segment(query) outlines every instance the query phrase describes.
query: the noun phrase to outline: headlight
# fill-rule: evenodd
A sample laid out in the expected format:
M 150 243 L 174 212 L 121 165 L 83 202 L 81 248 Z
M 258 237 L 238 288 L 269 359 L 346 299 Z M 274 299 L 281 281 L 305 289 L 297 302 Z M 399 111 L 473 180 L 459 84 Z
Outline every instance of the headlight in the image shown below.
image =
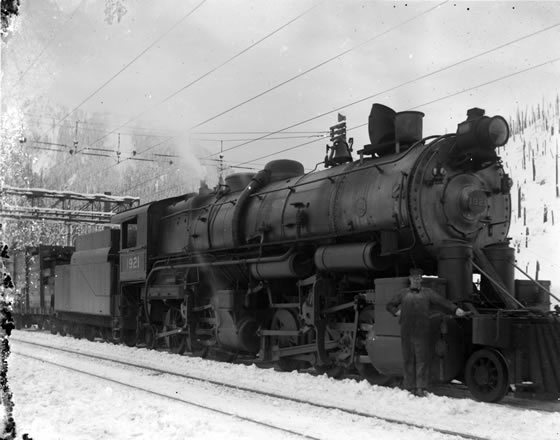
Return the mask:
M 509 136 L 509 128 L 505 119 L 500 116 L 493 116 L 495 117 L 481 119 L 477 128 L 477 137 L 481 143 L 495 147 L 499 147 L 504 145 L 507 143 Z
M 505 145 L 509 137 L 509 127 L 505 119 L 500 116 L 489 117 L 484 115 L 484 110 L 476 108 L 467 111 L 468 116 L 467 120 L 458 125 L 457 136 L 457 142 L 463 147 L 474 148 L 477 146 L 484 148 L 494 148 Z

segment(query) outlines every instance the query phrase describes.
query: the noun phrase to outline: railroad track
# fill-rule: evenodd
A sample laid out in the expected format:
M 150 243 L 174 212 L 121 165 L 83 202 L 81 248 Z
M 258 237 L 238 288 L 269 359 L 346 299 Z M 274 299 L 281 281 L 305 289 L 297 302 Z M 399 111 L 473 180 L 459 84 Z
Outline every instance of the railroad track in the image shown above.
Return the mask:
M 477 440 L 489 440 L 489 438 L 452 430 L 442 429 L 437 427 L 381 416 L 337 406 L 324 404 L 232 384 L 224 381 L 217 381 L 177 372 L 90 353 L 81 352 L 65 348 L 55 347 L 35 342 L 31 342 L 12 337 L 17 343 L 35 347 L 51 353 L 55 351 L 84 359 L 92 359 L 121 367 L 133 368 L 146 372 L 152 376 L 156 375 L 185 380 L 198 383 L 204 387 L 210 386 L 216 388 L 229 390 L 235 394 L 243 394 L 245 400 L 274 399 L 278 402 L 288 402 L 292 405 L 301 406 L 302 414 L 310 412 L 309 408 L 325 411 L 336 412 L 336 417 L 343 423 L 346 418 L 350 424 L 365 419 L 377 425 L 383 423 L 402 426 L 409 429 L 433 432 L 450 437 Z M 85 369 L 73 367 L 49 359 L 45 356 L 38 356 L 12 349 L 15 354 L 40 361 L 59 367 L 155 395 L 245 421 L 250 422 L 300 438 L 313 439 L 319 439 L 320 437 L 260 420 L 256 417 L 241 414 L 237 411 L 225 410 L 188 399 L 171 395 L 129 382 L 129 381 L 100 375 Z M 240 405 L 230 405 L 231 407 L 239 409 Z M 276 405 L 275 410 L 282 407 L 282 405 Z M 316 423 L 321 424 L 320 419 Z
M 511 393 L 506 395 L 499 405 L 517 410 L 532 410 L 550 413 L 560 413 L 560 400 L 553 401 L 549 400 L 539 400 L 526 397 L 521 397 Z M 465 384 L 458 383 L 451 383 L 447 384 L 442 384 L 434 385 L 430 391 L 437 396 L 443 396 L 458 399 L 473 399 Z M 254 359 L 238 359 L 225 362 L 244 365 L 250 365 L 254 364 Z M 345 374 L 343 378 L 353 379 L 357 381 L 365 380 L 361 375 Z M 312 368 L 300 371 L 314 376 L 321 375 Z M 47 334 L 51 333 L 46 330 L 35 330 L 27 329 L 23 332 L 36 332 Z M 156 351 L 164 353 L 169 353 L 164 349 L 153 349 Z M 261 366 L 261 368 L 272 368 L 273 364 L 266 366 Z M 109 343 L 111 342 L 103 341 Z M 220 361 L 220 359 L 215 360 Z
M 299 438 L 303 438 L 313 440 L 320 440 L 320 438 L 308 435 L 260 421 L 222 410 L 170 395 L 145 388 L 97 374 L 80 369 L 71 367 L 39 357 L 21 353 L 16 351 L 13 353 L 26 358 L 31 359 L 68 370 L 126 387 L 177 402 L 183 403 L 198 408 L 217 413 L 224 416 L 228 416 L 246 422 L 250 422 L 263 427 L 272 429 Z

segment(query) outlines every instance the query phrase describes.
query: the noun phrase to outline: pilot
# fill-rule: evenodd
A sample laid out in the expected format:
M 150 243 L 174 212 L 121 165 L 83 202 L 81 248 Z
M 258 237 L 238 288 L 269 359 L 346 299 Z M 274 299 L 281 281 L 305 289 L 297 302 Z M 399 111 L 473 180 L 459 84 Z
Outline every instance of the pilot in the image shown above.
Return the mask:
M 430 288 L 422 287 L 422 269 L 412 268 L 409 275 L 410 287 L 400 290 L 386 306 L 387 310 L 399 319 L 401 327 L 401 343 L 404 366 L 404 388 L 415 395 L 422 397 L 426 396 L 429 385 L 430 374 L 429 370 L 430 362 L 430 331 L 429 312 L 431 304 L 436 304 L 460 317 L 465 316 L 466 312 L 448 300 L 440 296 Z

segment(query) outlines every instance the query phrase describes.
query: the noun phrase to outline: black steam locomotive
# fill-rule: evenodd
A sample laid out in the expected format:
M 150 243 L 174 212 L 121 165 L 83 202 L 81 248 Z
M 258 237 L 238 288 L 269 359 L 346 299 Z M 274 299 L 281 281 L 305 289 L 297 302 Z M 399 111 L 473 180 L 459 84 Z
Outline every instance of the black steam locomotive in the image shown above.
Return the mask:
M 57 266 L 53 332 L 117 338 L 130 345 L 167 346 L 172 352 L 224 357 L 251 356 L 284 370 L 312 367 L 333 376 L 355 369 L 373 384 L 385 384 L 402 373 L 399 324 L 384 306 L 396 292 L 407 285 L 409 268 L 421 267 L 426 275 L 423 283 L 472 313 L 468 318 L 455 318 L 435 310 L 430 319 L 432 354 L 431 372 L 434 382 L 465 381 L 475 399 L 498 402 L 509 391 L 558 398 L 560 394 L 560 325 L 556 311 L 552 313 L 545 287 L 550 284 L 514 280 L 514 252 L 508 245 L 511 179 L 504 171 L 495 149 L 507 143 L 510 131 L 504 117 L 485 117 L 483 109 L 473 108 L 454 134 L 422 137 L 422 112 L 398 112 L 374 103 L 369 120 L 370 143 L 354 154 L 344 120 L 332 127 L 324 170 L 305 174 L 301 164 L 292 160 L 273 160 L 260 172 L 232 174 L 218 188 L 153 202 L 115 215 L 112 223 L 120 225 L 119 231 L 108 230 L 79 238 L 70 265 Z

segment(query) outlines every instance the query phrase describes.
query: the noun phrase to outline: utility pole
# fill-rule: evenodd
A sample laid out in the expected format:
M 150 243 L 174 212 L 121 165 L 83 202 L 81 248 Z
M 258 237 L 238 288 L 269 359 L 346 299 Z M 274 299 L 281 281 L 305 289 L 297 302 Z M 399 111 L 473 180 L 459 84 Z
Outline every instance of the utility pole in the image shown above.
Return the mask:
M 78 143 L 79 145 L 78 136 L 78 132 L 79 122 L 80 121 L 76 120 L 75 127 L 75 131 L 73 143 L 73 149 L 69 150 L 71 155 L 78 152 Z
M 224 184 L 223 175 L 224 168 L 223 157 L 224 159 L 223 152 L 223 140 L 220 140 L 220 148 L 219 163 L 218 167 L 219 175 L 218 185 L 221 186 Z

